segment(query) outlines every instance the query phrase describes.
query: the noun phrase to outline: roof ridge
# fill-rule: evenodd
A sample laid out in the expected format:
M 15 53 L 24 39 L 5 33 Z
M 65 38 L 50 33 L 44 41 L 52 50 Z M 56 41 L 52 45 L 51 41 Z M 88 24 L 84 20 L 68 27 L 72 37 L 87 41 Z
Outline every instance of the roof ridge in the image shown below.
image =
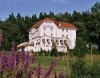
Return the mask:
M 76 29 L 74 30 L 78 29 L 72 24 L 67 22 L 56 21 L 48 17 L 47 17 L 43 19 L 34 24 L 29 30 L 31 30 L 33 28 L 38 27 L 45 21 L 50 21 L 54 22 L 57 26 L 65 28 Z

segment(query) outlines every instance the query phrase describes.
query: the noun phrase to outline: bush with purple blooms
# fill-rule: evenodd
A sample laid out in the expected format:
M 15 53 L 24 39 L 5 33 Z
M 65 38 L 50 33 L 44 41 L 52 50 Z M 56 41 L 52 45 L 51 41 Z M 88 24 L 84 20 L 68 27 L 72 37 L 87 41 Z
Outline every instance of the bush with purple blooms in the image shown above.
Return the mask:
M 8 53 L 4 51 L 2 51 L 0 58 L 0 78 L 50 78 L 51 73 L 56 65 L 56 62 L 54 61 L 52 61 L 49 67 L 46 71 L 45 73 L 42 73 L 43 70 L 41 64 L 36 65 L 38 66 L 32 67 L 32 66 L 35 60 L 36 56 L 33 52 L 31 55 L 32 56 L 29 56 L 29 52 L 16 52 L 15 50 L 14 43 L 11 48 L 11 52 Z M 54 77 L 54 78 L 60 78 L 64 78 L 62 74 L 58 75 L 59 76 L 57 77 L 57 75 L 55 75 L 57 73 L 54 73 Z

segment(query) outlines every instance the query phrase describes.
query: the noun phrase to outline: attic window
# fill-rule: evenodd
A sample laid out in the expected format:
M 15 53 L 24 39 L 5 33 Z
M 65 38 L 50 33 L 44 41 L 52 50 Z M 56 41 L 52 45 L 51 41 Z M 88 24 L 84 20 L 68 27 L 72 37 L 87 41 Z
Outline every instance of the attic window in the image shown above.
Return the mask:
M 47 20 L 46 23 L 48 23 Z

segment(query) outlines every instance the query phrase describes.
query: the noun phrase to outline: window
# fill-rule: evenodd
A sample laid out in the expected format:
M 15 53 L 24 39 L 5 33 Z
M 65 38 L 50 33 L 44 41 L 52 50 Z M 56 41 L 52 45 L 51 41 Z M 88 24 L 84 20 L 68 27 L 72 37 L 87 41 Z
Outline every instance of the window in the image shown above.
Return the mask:
M 68 35 L 65 36 L 68 38 Z
M 61 36 L 64 37 L 64 35 Z
M 57 38 L 56 41 L 57 46 L 59 43 Z
M 45 39 L 42 39 L 43 44 L 45 44 Z
M 51 30 L 52 32 L 52 27 Z
M 54 42 L 54 39 L 51 39 L 51 42 Z
M 64 29 L 62 29 L 62 32 L 64 32 Z
M 56 40 L 56 44 L 58 41 L 59 40 Z
M 44 31 L 46 29 L 44 26 Z
M 60 40 L 60 43 L 63 43 L 63 40 Z
M 53 35 L 54 34 L 51 34 L 51 38 Z
M 47 39 L 47 42 L 49 42 L 49 39 Z
M 64 40 L 64 43 L 67 43 L 67 40 Z
M 45 42 L 45 39 L 43 37 L 42 41 Z
M 44 32 L 44 37 L 46 35 Z
M 50 39 L 47 39 L 47 43 L 50 44 Z
M 62 42 L 60 39 L 60 44 Z
M 68 29 L 66 29 L 66 32 L 68 32 Z

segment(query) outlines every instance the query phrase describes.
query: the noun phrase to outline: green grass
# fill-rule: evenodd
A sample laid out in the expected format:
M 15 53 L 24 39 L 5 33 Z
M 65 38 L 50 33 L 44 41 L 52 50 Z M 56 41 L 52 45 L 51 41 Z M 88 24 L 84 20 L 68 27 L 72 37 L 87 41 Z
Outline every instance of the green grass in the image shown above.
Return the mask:
M 56 57 L 52 58 L 54 57 L 46 56 L 37 56 L 34 63 L 35 66 L 40 63 L 41 64 L 43 69 L 48 69 L 50 64 L 52 61 L 53 60 L 57 61 L 56 62 L 56 65 L 55 70 L 59 70 L 59 71 L 63 70 L 66 66 L 66 61 L 63 61 L 63 60 L 59 58 L 59 59 Z
M 42 56 L 36 56 L 36 58 L 33 65 L 31 65 L 35 67 L 40 63 L 42 67 L 42 69 L 48 69 L 50 64 L 52 61 L 53 60 L 57 61 L 56 62 L 55 70 L 59 71 L 63 71 L 61 72 L 65 71 L 66 68 L 67 70 L 67 57 L 64 56 L 64 60 L 63 57 L 60 57 L 58 60 L 58 57 Z M 76 61 L 77 58 L 75 57 L 69 57 L 69 64 L 71 64 L 75 61 Z M 100 60 L 100 55 L 93 55 L 92 58 L 93 56 L 93 61 L 95 61 Z M 90 55 L 86 55 L 85 60 L 87 60 L 90 64 L 91 58 L 91 56 Z

